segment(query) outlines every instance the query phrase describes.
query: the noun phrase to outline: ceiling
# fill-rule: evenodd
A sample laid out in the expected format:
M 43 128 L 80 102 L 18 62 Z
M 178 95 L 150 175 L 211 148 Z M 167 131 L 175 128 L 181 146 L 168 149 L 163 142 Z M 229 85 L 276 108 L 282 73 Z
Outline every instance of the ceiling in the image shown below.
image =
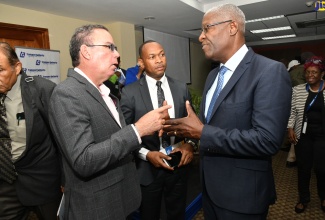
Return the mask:
M 27 0 L 0 0 L 0 4 L 4 4 L 62 16 L 104 24 L 115 22 L 124 22 L 131 23 L 138 27 L 142 27 L 197 40 L 200 33 L 201 23 L 202 17 L 205 11 L 215 5 L 225 3 L 232 3 L 238 5 L 244 12 L 247 20 L 262 18 L 280 15 L 286 15 L 283 18 L 246 24 L 246 41 L 249 46 L 318 40 L 325 40 L 325 20 L 322 21 L 318 27 L 308 28 L 298 28 L 295 22 L 299 22 L 317 19 L 325 19 L 325 11 L 316 12 L 314 3 L 309 8 L 306 5 L 307 0 Z M 284 26 L 291 26 L 291 30 L 272 32 L 257 34 L 252 34 L 250 30 L 271 28 Z M 298 37 L 273 40 L 262 40 L 262 37 L 266 37 L 280 35 L 288 35 L 293 33 Z M 147 20 L 143 18 L 152 16 L 156 18 L 152 20 Z

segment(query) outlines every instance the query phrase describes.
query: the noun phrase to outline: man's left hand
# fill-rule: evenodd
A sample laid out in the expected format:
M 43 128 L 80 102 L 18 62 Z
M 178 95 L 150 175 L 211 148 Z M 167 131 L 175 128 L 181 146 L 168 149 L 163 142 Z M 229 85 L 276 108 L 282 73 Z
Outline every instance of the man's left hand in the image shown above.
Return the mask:
M 189 164 L 192 160 L 194 155 L 193 154 L 193 146 L 187 143 L 185 143 L 178 147 L 173 150 L 172 153 L 179 151 L 182 153 L 181 161 L 180 162 L 178 166 L 179 167 Z

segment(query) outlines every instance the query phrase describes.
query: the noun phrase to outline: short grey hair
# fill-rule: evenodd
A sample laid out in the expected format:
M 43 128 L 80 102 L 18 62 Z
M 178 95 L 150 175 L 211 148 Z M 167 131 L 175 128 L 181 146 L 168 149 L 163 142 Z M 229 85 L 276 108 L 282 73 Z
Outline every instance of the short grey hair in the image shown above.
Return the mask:
M 107 31 L 108 32 L 109 32 L 107 28 L 105 26 L 97 24 L 88 24 L 90 25 L 85 25 L 80 27 L 76 29 L 70 41 L 69 49 L 73 67 L 75 67 L 79 65 L 80 64 L 80 60 L 79 53 L 81 45 L 86 44 L 91 44 L 91 41 L 90 36 L 96 28 L 97 29 L 102 29 Z
M 245 33 L 245 15 L 241 9 L 235 5 L 231 4 L 220 4 L 222 5 L 218 5 L 212 8 L 207 11 L 206 12 L 204 16 L 208 15 L 209 14 L 213 14 L 217 15 L 223 19 L 223 21 L 228 20 L 232 20 L 237 22 L 238 24 L 239 31 L 241 31 L 244 35 Z

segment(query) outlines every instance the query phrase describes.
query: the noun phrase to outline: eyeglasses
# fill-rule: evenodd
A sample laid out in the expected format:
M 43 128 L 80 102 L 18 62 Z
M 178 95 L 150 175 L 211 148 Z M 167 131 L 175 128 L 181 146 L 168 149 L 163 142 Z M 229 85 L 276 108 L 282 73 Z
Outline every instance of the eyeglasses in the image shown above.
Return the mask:
M 109 48 L 113 53 L 116 49 L 117 52 L 117 47 L 113 44 L 110 44 L 106 45 L 87 45 L 85 46 L 90 47 L 101 46 Z
M 308 75 L 306 76 L 311 75 L 315 76 L 320 73 L 316 71 L 305 71 L 305 75 Z
M 205 35 L 211 27 L 218 25 L 223 23 L 232 22 L 232 20 L 225 20 L 227 21 L 223 21 L 211 24 L 207 24 L 206 27 L 201 28 L 201 30 Z
M 311 60 L 307 60 L 306 63 L 310 63 L 311 62 L 315 64 L 319 64 L 322 63 L 322 60 L 318 60 L 312 59 Z

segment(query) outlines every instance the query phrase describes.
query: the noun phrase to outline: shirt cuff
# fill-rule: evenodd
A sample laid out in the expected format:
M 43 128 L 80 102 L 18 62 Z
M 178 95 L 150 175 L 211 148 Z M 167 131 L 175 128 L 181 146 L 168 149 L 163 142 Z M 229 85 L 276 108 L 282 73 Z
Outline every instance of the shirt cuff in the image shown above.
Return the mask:
M 145 148 L 141 148 L 138 153 L 138 157 L 143 160 L 146 161 L 147 161 L 146 156 L 148 154 L 149 150 Z
M 142 142 L 141 138 L 134 124 L 131 124 L 131 125 L 135 132 L 137 136 L 139 144 L 143 143 Z

